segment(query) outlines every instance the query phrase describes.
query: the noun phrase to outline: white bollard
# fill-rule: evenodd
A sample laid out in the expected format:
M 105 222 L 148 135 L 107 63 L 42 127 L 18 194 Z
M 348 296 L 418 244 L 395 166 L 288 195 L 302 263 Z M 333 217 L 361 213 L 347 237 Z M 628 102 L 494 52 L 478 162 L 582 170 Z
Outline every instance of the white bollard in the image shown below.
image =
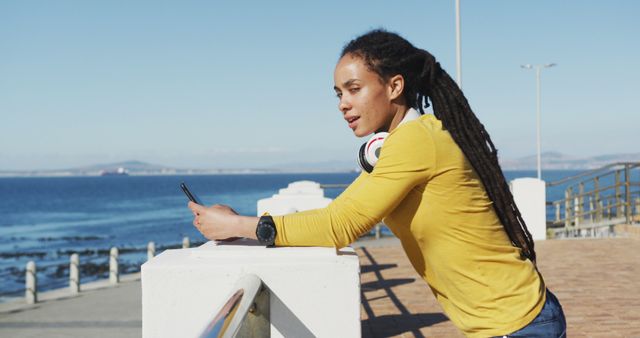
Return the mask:
M 375 229 L 375 240 L 380 239 L 381 231 L 381 226 L 378 222 L 378 224 L 376 224 Z
M 182 248 L 189 248 L 190 246 L 190 242 L 189 237 L 185 236 L 182 241 Z
M 155 255 L 155 243 L 152 241 L 148 243 L 147 258 L 148 261 L 152 259 Z
M 37 302 L 37 284 L 36 265 L 34 261 L 29 261 L 26 266 L 26 275 L 25 290 L 26 304 L 33 304 Z
M 110 260 L 109 279 L 111 284 L 115 284 L 119 283 L 119 278 L 118 257 L 118 248 L 114 247 L 110 249 Z
M 546 240 L 546 204 L 545 200 L 546 186 L 544 181 L 533 178 L 519 178 L 511 181 L 510 186 L 515 202 L 534 240 Z
M 80 267 L 79 256 L 76 252 L 70 256 L 70 260 L 69 289 L 72 294 L 78 294 L 80 291 L 80 275 L 79 271 Z

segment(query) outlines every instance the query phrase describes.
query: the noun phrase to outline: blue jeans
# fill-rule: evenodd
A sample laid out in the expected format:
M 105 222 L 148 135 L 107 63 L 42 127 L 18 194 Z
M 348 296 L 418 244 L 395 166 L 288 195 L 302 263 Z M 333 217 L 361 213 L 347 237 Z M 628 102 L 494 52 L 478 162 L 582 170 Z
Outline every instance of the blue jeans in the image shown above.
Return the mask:
M 547 288 L 546 293 L 546 301 L 541 311 L 533 321 L 523 328 L 503 337 L 532 337 L 566 338 L 566 323 L 564 314 L 561 306 L 557 298 Z

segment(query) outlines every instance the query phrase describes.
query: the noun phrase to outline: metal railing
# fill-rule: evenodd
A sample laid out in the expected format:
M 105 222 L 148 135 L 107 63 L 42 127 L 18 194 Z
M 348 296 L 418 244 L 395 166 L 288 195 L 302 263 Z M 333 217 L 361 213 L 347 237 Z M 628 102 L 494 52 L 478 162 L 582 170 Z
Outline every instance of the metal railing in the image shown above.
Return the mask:
M 612 234 L 614 226 L 618 224 L 631 224 L 640 220 L 640 162 L 623 162 L 608 165 L 598 169 L 589 171 L 560 180 L 547 183 L 547 187 L 566 185 L 564 198 L 554 201 L 548 202 L 547 205 L 552 207 L 554 217 L 550 222 L 551 230 L 555 235 L 574 236 L 595 236 L 603 233 Z
M 259 277 L 250 274 L 242 277 L 237 281 L 232 293 L 226 302 L 207 326 L 200 336 L 202 338 L 257 337 L 270 337 L 270 293 Z

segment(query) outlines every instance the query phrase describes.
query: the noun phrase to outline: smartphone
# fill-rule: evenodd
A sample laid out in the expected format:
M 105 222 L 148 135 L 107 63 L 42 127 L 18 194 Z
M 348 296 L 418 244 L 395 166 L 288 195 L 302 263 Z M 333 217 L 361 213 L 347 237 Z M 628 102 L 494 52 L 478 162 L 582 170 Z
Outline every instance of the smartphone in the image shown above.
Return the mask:
M 191 201 L 197 204 L 202 205 L 203 205 L 197 197 L 197 196 L 190 191 L 184 182 L 183 181 L 180 185 L 180 186 L 182 190 L 188 198 Z

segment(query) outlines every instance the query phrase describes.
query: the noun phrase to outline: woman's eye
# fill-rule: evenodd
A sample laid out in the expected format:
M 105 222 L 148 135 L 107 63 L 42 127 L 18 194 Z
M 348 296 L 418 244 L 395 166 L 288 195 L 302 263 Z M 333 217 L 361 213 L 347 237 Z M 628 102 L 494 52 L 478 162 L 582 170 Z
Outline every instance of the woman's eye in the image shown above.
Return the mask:
M 336 97 L 339 98 L 343 97 L 342 96 L 342 93 L 336 93 Z
M 350 87 L 349 92 L 353 94 L 354 93 L 358 92 L 360 88 L 351 88 Z

